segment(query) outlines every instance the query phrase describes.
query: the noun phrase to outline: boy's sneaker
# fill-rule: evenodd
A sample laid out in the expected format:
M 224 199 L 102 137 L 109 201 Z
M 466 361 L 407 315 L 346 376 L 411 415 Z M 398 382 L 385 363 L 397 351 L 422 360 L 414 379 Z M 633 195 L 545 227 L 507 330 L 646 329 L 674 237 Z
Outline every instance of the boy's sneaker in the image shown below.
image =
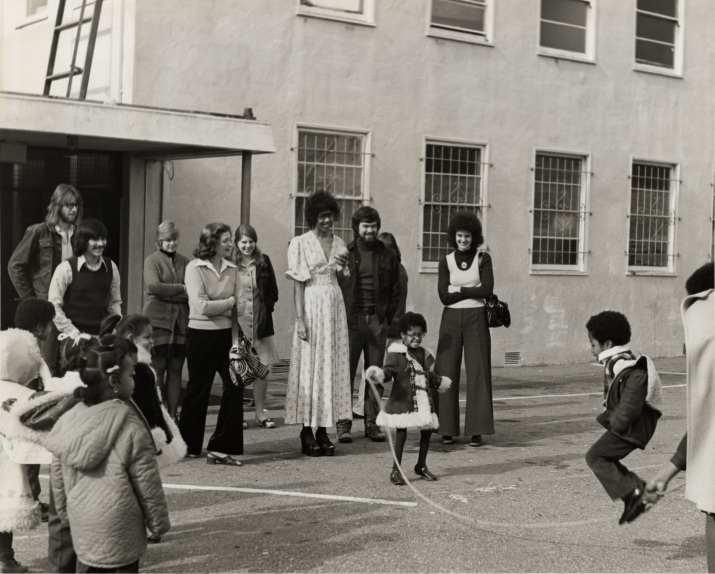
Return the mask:
M 23 566 L 17 561 L 13 558 L 5 558 L 0 560 L 0 573 L 10 573 L 21 574 L 26 573 L 30 570 L 28 568 Z
M 624 510 L 619 520 L 619 525 L 632 522 L 643 513 L 651 509 L 653 505 L 657 502 L 658 498 L 657 494 L 652 494 L 645 491 L 643 487 L 637 487 L 632 493 L 623 498 L 624 504 Z

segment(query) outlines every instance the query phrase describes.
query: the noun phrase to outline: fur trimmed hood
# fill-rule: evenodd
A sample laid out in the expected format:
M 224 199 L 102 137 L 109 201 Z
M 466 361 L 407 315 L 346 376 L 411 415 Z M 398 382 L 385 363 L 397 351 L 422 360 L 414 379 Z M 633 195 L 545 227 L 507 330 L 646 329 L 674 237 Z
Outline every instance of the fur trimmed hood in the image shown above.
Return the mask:
M 20 329 L 10 329 L 0 332 L 0 380 L 11 381 L 23 385 L 27 384 L 40 375 L 44 361 L 36 339 L 30 332 Z

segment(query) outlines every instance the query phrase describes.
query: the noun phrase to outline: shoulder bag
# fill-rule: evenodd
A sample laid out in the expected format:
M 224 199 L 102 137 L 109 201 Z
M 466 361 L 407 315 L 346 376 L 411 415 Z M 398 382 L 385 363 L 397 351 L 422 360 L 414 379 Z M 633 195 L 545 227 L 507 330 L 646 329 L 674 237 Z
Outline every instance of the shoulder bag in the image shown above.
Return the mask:
M 229 373 L 232 381 L 235 385 L 245 387 L 253 383 L 256 378 L 262 380 L 266 378 L 270 372 L 269 368 L 260 362 L 257 352 L 249 340 L 242 331 L 238 322 L 238 317 L 235 305 L 232 309 L 232 347 L 229 353 L 230 365 Z
M 492 328 L 504 326 L 507 329 L 511 323 L 511 318 L 508 303 L 499 299 L 496 294 L 492 294 L 489 298 L 486 299 L 486 306 L 487 322 L 489 327 Z M 479 253 L 479 265 L 480 277 L 483 267 L 483 253 Z

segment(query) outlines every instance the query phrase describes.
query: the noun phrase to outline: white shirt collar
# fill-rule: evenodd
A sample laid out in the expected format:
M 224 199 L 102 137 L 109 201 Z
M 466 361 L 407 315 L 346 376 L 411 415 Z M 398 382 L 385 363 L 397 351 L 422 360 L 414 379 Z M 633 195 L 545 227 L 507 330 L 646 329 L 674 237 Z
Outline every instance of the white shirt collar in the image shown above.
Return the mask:
M 106 270 L 106 264 L 102 256 L 98 265 L 94 268 L 88 264 L 84 255 L 79 255 L 77 261 L 77 269 L 80 270 L 83 265 L 87 265 L 88 268 L 94 271 L 98 269 L 103 266 L 104 266 Z
M 219 271 L 219 275 L 228 267 L 236 268 L 236 265 L 226 259 L 221 259 L 221 267 Z M 196 265 L 197 267 L 202 266 L 206 266 L 215 271 L 215 268 L 211 264 L 209 260 L 197 259 Z
M 66 232 L 58 225 L 57 226 L 56 224 L 55 229 L 58 233 L 60 235 L 64 238 L 62 239 L 68 238 L 72 236 L 75 228 L 74 225 L 69 225 Z
M 616 346 L 604 351 L 598 355 L 598 361 L 602 363 L 610 357 L 619 353 L 630 351 L 629 345 L 623 345 L 621 346 Z

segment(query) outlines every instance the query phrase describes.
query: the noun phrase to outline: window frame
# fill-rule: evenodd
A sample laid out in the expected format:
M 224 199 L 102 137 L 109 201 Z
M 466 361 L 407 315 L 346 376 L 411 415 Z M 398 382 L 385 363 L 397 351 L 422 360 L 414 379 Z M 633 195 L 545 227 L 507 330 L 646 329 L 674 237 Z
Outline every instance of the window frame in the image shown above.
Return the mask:
M 297 5 L 296 10 L 296 14 L 300 16 L 331 20 L 372 27 L 376 26 L 375 17 L 375 0 L 362 0 L 364 3 L 364 9 L 362 14 L 352 14 L 335 9 L 306 5 L 300 0 L 296 0 Z
M 541 11 L 543 0 L 539 0 L 539 14 L 537 20 L 537 55 L 554 58 L 571 60 L 586 63 L 595 64 L 596 60 L 596 42 L 597 20 L 597 6 L 598 0 L 570 0 L 576 2 L 580 2 L 587 5 L 586 32 L 586 44 L 584 53 L 547 47 L 541 45 L 541 23 L 542 25 Z
M 683 78 L 684 28 L 684 20 L 685 0 L 677 0 L 677 17 L 674 18 L 638 9 L 637 0 L 634 3 L 634 12 L 633 61 L 633 69 L 636 71 L 679 78 Z M 638 62 L 636 56 L 638 16 L 641 12 L 660 18 L 666 19 L 675 20 L 675 25 L 676 35 L 674 45 L 674 55 L 673 68 L 669 68 L 655 65 Z
M 44 9 L 39 12 L 32 15 L 27 15 L 28 6 L 29 0 L 19 0 L 16 4 L 17 8 L 15 29 L 20 29 L 33 24 L 47 20 L 49 16 L 49 0 L 47 2 Z
M 671 161 L 657 160 L 641 157 L 632 157 L 630 163 L 630 170 L 628 176 L 629 183 L 627 201 L 625 242 L 626 276 L 676 276 L 676 271 L 678 223 L 679 219 L 678 207 L 681 179 L 681 167 L 679 163 Z M 667 263 L 667 267 L 636 266 L 629 263 L 630 251 L 630 237 L 632 218 L 631 208 L 633 188 L 633 164 L 643 164 L 654 167 L 666 167 L 671 169 L 671 186 L 669 200 L 669 227 Z
M 298 155 L 301 131 L 321 134 L 356 136 L 362 137 L 363 145 L 362 196 L 361 198 L 334 195 L 339 200 L 351 200 L 362 205 L 368 205 L 373 200 L 370 194 L 370 160 L 373 155 L 371 151 L 371 132 L 365 129 L 349 128 L 315 124 L 300 123 L 294 126 L 294 144 L 290 151 L 294 151 L 293 170 L 293 182 L 290 195 L 291 203 L 291 237 L 296 236 L 297 227 L 296 208 L 297 197 L 308 197 L 309 194 L 298 193 L 299 173 L 299 166 Z M 347 217 L 348 221 L 352 214 L 342 214 Z
M 489 156 L 489 146 L 487 142 L 483 142 L 439 137 L 425 136 L 423 143 L 421 161 L 422 162 L 419 204 L 420 210 L 419 222 L 420 220 L 418 249 L 420 253 L 419 260 L 419 273 L 438 273 L 439 261 L 426 261 L 422 258 L 424 253 L 423 236 L 425 232 L 424 207 L 427 203 L 432 203 L 426 201 L 426 169 L 427 145 L 438 145 L 479 149 L 481 153 L 481 159 L 479 163 L 483 166 L 481 176 L 480 193 L 481 203 L 472 206 L 481 208 L 480 220 L 482 224 L 482 232 L 486 242 L 479 247 L 478 251 L 489 251 L 488 244 L 488 211 L 491 206 L 488 200 L 488 184 L 490 163 Z
M 589 235 L 589 220 L 591 216 L 590 205 L 590 195 L 592 175 L 592 157 L 590 153 L 575 151 L 571 150 L 567 151 L 551 148 L 540 148 L 533 150 L 533 159 L 531 191 L 530 226 L 529 246 L 528 250 L 529 256 L 530 275 L 588 275 Z M 577 253 L 578 263 L 574 265 L 533 263 L 533 245 L 535 229 L 534 222 L 534 214 L 536 210 L 536 160 L 539 155 L 563 158 L 578 159 L 582 162 L 581 169 L 582 177 L 579 207 L 579 249 Z
M 485 7 L 484 29 L 484 33 L 472 32 L 455 28 L 441 27 L 432 23 L 432 18 L 434 3 L 435 0 L 426 0 L 428 3 L 426 29 L 426 35 L 429 37 L 452 40 L 481 45 L 494 47 L 494 0 L 476 0 L 484 3 Z

